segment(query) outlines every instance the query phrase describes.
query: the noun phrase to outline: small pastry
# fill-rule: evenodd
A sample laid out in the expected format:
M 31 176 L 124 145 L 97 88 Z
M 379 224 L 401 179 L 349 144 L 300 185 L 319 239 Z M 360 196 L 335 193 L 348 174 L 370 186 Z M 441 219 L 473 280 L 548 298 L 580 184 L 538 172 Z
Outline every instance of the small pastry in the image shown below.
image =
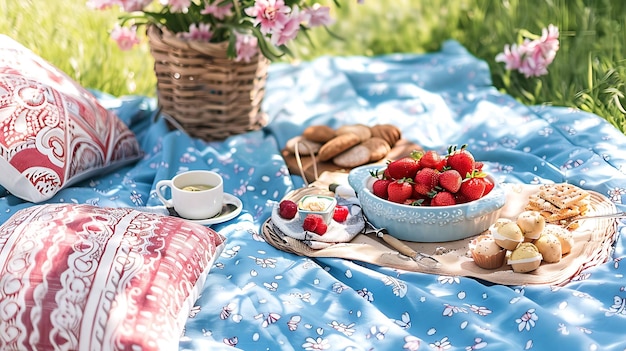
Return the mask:
M 512 220 L 508 218 L 498 218 L 492 225 L 493 228 L 498 228 L 507 223 L 513 222 L 512 221 Z
M 546 225 L 543 231 L 543 235 L 551 234 L 557 237 L 561 243 L 562 255 L 565 255 L 571 252 L 571 250 L 574 245 L 573 233 L 559 225 L 553 224 L 546 224 Z
M 543 217 L 539 211 L 532 211 L 528 210 L 521 213 L 517 218 L 516 222 L 522 231 L 526 242 L 534 240 L 540 237 L 543 230 L 545 226 L 545 217 Z
M 512 266 L 513 271 L 517 273 L 525 273 L 530 272 L 538 268 L 541 264 L 542 259 L 543 259 L 542 255 L 534 244 L 530 243 L 521 243 L 516 249 L 512 251 L 508 261 L 508 264 Z
M 491 226 L 490 231 L 494 238 L 496 243 L 501 247 L 507 250 L 514 250 L 524 239 L 523 233 L 519 227 L 515 222 L 511 221 L 498 226 L 494 225 Z
M 562 250 L 561 243 L 557 236 L 552 234 L 543 234 L 536 240 L 535 240 L 534 244 L 542 255 L 543 259 L 546 263 L 556 263 L 560 261 L 562 256 Z
M 495 269 L 501 267 L 505 261 L 506 251 L 497 244 L 492 236 L 488 234 L 483 234 L 470 241 L 469 246 L 470 251 L 476 265 L 485 269 Z

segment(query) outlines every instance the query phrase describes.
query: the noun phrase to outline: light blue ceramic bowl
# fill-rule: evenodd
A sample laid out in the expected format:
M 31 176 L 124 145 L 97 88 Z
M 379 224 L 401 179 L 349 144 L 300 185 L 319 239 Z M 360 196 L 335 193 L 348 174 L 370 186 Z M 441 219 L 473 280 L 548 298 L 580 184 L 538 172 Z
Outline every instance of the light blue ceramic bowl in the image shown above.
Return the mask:
M 479 234 L 488 229 L 499 217 L 501 210 L 505 203 L 506 195 L 504 188 L 496 182 L 494 189 L 488 194 L 482 198 L 471 202 L 450 206 L 428 206 L 420 207 L 394 203 L 374 195 L 371 189 L 375 180 L 370 173 L 378 170 L 382 172 L 386 166 L 376 165 L 366 165 L 352 169 L 347 177 L 350 185 L 356 192 L 364 213 L 367 218 L 375 227 L 387 229 L 390 235 L 402 240 L 417 242 L 445 242 L 463 239 Z

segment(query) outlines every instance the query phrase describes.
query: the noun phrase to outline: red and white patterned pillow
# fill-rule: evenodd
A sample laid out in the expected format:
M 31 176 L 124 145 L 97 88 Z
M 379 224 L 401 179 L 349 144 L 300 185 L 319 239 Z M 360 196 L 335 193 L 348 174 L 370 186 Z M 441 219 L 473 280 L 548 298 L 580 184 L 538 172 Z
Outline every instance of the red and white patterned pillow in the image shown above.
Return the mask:
M 19 211 L 0 227 L 0 350 L 177 350 L 184 324 L 214 262 L 224 248 L 225 238 L 211 229 L 182 219 L 143 212 L 127 208 L 100 208 L 88 205 L 64 204 L 49 204 L 30 207 Z
M 7 36 L 0 35 L 0 175 L 0 184 L 17 197 L 33 202 L 45 201 L 55 195 L 62 188 L 86 178 L 94 172 L 103 172 L 135 160 L 142 154 L 134 134 L 114 113 L 100 105 L 94 96 L 64 73 Z

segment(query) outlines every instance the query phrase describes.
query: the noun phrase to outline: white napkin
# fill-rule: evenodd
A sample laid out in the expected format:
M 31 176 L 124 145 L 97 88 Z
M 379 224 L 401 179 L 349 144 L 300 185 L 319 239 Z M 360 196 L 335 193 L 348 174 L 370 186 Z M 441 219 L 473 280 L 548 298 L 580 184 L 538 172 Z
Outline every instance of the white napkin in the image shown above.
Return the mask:
M 292 220 L 287 220 L 281 217 L 278 212 L 279 204 L 275 205 L 272 212 L 271 219 L 276 229 L 286 235 L 299 240 L 314 249 L 320 249 L 339 243 L 349 242 L 364 229 L 365 224 L 362 213 L 361 207 L 357 201 L 353 201 L 336 196 L 337 201 L 337 205 L 342 205 L 348 207 L 349 214 L 345 222 L 338 222 L 331 219 L 326 233 L 322 235 L 307 231 L 302 228 L 303 219 L 297 214 Z

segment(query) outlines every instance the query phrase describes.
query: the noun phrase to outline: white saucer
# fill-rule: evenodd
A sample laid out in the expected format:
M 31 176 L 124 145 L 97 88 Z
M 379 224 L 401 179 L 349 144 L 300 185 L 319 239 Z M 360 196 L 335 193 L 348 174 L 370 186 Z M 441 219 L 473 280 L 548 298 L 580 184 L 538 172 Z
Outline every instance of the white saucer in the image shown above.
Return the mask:
M 233 195 L 224 192 L 223 204 L 232 204 L 236 206 L 235 210 L 224 215 L 220 214 L 210 218 L 204 219 L 195 220 L 187 219 L 187 220 L 198 224 L 205 225 L 210 225 L 225 222 L 234 218 L 240 214 L 242 210 L 243 205 L 240 199 Z

